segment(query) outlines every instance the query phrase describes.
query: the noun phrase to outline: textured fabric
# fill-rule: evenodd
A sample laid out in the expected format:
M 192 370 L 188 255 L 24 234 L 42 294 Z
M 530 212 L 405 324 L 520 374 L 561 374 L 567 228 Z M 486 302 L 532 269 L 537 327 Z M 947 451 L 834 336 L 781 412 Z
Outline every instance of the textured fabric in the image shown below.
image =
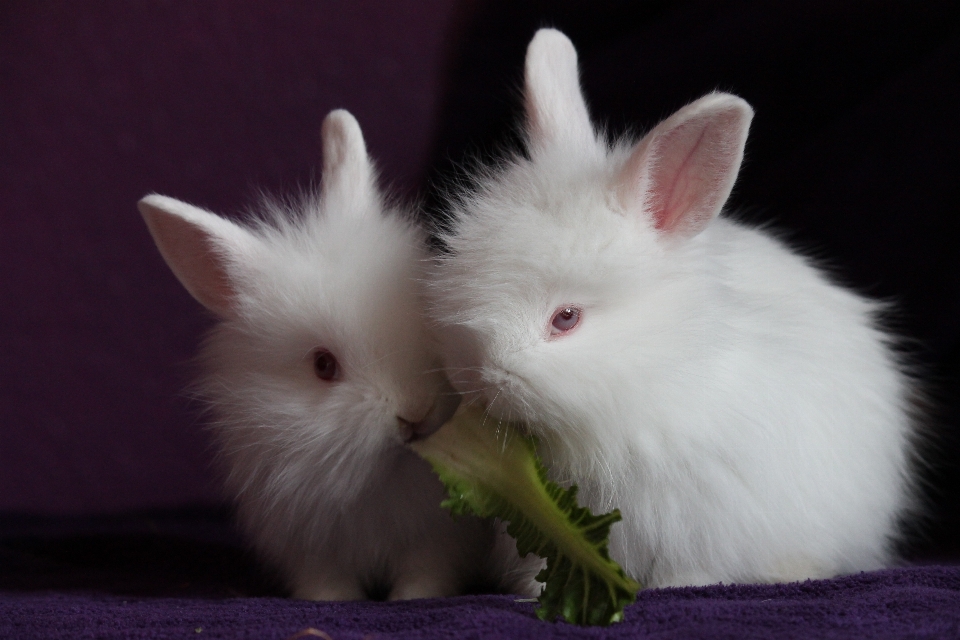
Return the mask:
M 540 622 L 534 615 L 535 604 L 519 602 L 509 596 L 476 596 L 394 603 L 317 603 L 274 598 L 190 599 L 135 598 L 119 596 L 28 593 L 0 594 L 0 638 L 229 638 L 286 639 L 309 627 L 325 633 L 334 640 L 361 638 L 600 638 L 842 638 L 960 638 L 960 567 L 927 567 L 885 571 L 830 580 L 785 585 L 729 586 L 642 591 L 637 603 L 627 610 L 624 622 L 605 629 L 583 629 L 560 623 Z
M 783 637 L 886 638 L 960 638 L 960 566 L 928 565 L 798 584 L 746 586 L 742 585 L 644 591 L 626 613 L 626 621 L 606 629 L 583 629 L 560 623 L 542 623 L 534 615 L 535 604 L 516 602 L 514 597 L 486 595 L 406 602 L 317 603 L 285 599 L 282 587 L 254 559 L 235 532 L 227 511 L 182 510 L 103 517 L 61 518 L 0 518 L 0 638 L 247 638 L 283 640 L 306 628 L 321 630 L 335 640 L 355 638 L 542 638 L 562 637 L 741 638 Z

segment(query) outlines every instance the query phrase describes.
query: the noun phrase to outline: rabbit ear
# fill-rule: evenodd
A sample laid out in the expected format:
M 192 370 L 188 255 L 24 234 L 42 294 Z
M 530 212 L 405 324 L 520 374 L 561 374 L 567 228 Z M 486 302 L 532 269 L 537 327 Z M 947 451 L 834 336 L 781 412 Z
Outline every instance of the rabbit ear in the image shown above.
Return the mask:
M 558 143 L 567 146 L 592 148 L 596 146 L 596 140 L 579 83 L 576 51 L 571 41 L 562 32 L 552 29 L 540 29 L 528 46 L 525 65 L 525 105 L 530 143 L 533 151 Z
M 172 198 L 151 194 L 138 202 L 138 207 L 161 254 L 173 272 L 191 295 L 208 309 L 223 318 L 235 316 L 237 293 L 236 265 L 250 263 L 259 241 L 251 232 L 215 214 Z
M 753 110 L 743 99 L 729 94 L 712 93 L 686 106 L 660 124 L 638 144 L 617 179 L 616 189 L 619 202 L 626 211 L 651 215 L 656 228 L 666 233 L 690 237 L 700 232 L 720 211 L 730 194 L 740 166 Z
M 370 204 L 378 197 L 374 179 L 374 169 L 368 156 L 360 126 L 354 117 L 345 110 L 334 110 L 327 115 L 321 128 L 323 150 L 322 199 L 329 210 L 362 213 L 371 209 Z

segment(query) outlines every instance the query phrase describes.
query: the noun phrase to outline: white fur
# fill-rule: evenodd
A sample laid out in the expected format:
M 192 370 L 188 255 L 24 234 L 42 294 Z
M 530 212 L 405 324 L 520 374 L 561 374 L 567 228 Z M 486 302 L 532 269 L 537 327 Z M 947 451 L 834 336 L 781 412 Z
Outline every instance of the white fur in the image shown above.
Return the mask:
M 610 146 L 594 136 L 580 92 L 568 90 L 576 75 L 576 57 L 564 35 L 544 29 L 531 42 L 527 60 L 527 105 L 549 110 L 553 100 L 575 100 L 529 118 L 529 159 L 517 158 L 478 179 L 477 188 L 453 203 L 454 229 L 442 237 L 448 249 L 431 275 L 432 313 L 442 329 L 446 367 L 455 386 L 485 402 L 494 417 L 524 420 L 539 437 L 553 477 L 580 486 L 580 499 L 593 510 L 621 509 L 624 521 L 613 528 L 610 554 L 634 577 L 651 587 L 722 582 L 790 581 L 879 568 L 891 564 L 899 517 L 914 506 L 909 458 L 913 429 L 909 412 L 910 386 L 877 322 L 880 306 L 840 287 L 770 234 L 716 216 L 734 183 L 752 110 L 735 96 L 712 94 L 679 112 L 637 143 Z M 549 335 L 553 311 L 568 304 L 583 308 L 581 324 L 567 335 Z
M 185 203 L 153 194 L 139 204 L 160 251 L 187 289 L 221 319 L 202 348 L 204 375 L 198 387 L 213 409 L 227 492 L 237 503 L 239 520 L 260 553 L 280 570 L 295 597 L 313 599 L 362 599 L 372 590 L 385 589 L 391 599 L 453 595 L 488 571 L 486 556 L 493 542 L 493 528 L 473 518 L 454 519 L 438 506 L 445 492 L 428 466 L 404 446 L 404 437 L 449 408 L 450 389 L 440 371 L 436 347 L 425 328 L 418 283 L 426 254 L 425 237 L 403 212 L 383 205 L 357 123 L 347 112 L 335 111 L 324 121 L 324 172 L 321 192 L 290 203 L 265 202 L 262 220 L 253 227 L 241 226 Z M 320 381 L 314 371 L 314 352 L 322 346 L 338 358 L 342 375 L 335 381 Z

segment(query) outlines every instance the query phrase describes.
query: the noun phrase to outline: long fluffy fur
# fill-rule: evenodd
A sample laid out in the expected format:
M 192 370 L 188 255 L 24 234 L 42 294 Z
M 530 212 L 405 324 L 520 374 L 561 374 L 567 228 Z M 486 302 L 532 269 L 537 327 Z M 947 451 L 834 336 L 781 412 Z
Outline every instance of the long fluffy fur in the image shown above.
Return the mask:
M 237 502 L 239 519 L 259 551 L 282 570 L 297 597 L 321 599 L 357 598 L 385 588 L 391 597 L 405 597 L 407 588 L 419 595 L 446 595 L 457 592 L 473 579 L 488 534 L 469 519 L 457 524 L 439 508 L 443 490 L 427 466 L 401 444 L 396 416 L 424 416 L 443 388 L 429 335 L 424 330 L 416 287 L 424 247 L 420 232 L 394 212 L 353 218 L 324 215 L 317 198 L 307 198 L 298 217 L 274 210 L 267 215 L 275 222 L 258 227 L 263 250 L 257 265 L 248 264 L 240 314 L 217 325 L 201 352 L 205 374 L 199 387 L 214 411 L 227 492 Z M 327 386 L 313 375 L 313 350 L 321 345 L 333 351 L 344 368 L 343 379 Z
M 403 427 L 427 417 L 450 390 L 439 367 L 436 343 L 425 326 L 420 288 L 426 254 L 425 236 L 405 211 L 383 204 L 355 121 L 346 112 L 333 112 L 324 124 L 325 163 L 322 190 L 285 203 L 266 200 L 251 226 L 242 226 L 169 198 L 149 196 L 140 205 L 164 257 L 191 292 L 221 316 L 202 348 L 198 393 L 210 404 L 227 494 L 236 503 L 239 521 L 260 554 L 280 571 L 294 596 L 311 599 L 360 599 L 383 593 L 390 599 L 453 595 L 488 577 L 495 533 L 491 525 L 468 517 L 455 520 L 439 506 L 445 492 L 429 466 L 404 445 Z M 314 374 L 314 353 L 321 347 L 335 354 L 342 371 L 338 380 L 324 382 Z
M 581 499 L 594 511 L 620 507 L 624 521 L 613 529 L 610 554 L 646 586 L 797 580 L 879 568 L 894 563 L 898 518 L 917 505 L 909 463 L 914 424 L 910 414 L 911 385 L 877 320 L 883 307 L 832 283 L 822 271 L 769 234 L 723 218 L 713 219 L 700 234 L 678 241 L 657 230 L 648 215 L 627 215 L 615 198 L 613 189 L 636 147 L 630 142 L 609 146 L 591 135 L 550 142 L 532 131 L 529 158 L 517 157 L 479 179 L 476 188 L 451 200 L 452 228 L 440 238 L 447 249 L 430 276 L 433 317 L 441 328 L 446 366 L 455 386 L 487 403 L 493 416 L 523 420 L 539 436 L 552 473 L 559 482 L 579 484 Z M 566 303 L 583 306 L 583 319 L 575 332 L 554 341 L 545 337 L 553 311 Z

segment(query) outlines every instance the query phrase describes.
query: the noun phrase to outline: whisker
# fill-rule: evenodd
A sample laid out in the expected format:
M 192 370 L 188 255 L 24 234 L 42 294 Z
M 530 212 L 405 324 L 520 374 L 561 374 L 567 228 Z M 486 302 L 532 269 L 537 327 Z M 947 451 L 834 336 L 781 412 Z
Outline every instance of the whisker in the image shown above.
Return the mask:
M 493 405 L 496 401 L 500 394 L 502 390 L 501 388 L 498 388 L 497 392 L 494 397 L 491 401 L 485 408 L 483 417 L 482 422 L 482 426 L 486 427 L 485 426 L 491 410 Z
M 414 351 L 411 349 L 396 349 L 398 350 L 386 353 L 380 357 L 362 364 L 358 368 L 359 371 L 364 372 L 373 366 L 390 357 L 407 352 Z

